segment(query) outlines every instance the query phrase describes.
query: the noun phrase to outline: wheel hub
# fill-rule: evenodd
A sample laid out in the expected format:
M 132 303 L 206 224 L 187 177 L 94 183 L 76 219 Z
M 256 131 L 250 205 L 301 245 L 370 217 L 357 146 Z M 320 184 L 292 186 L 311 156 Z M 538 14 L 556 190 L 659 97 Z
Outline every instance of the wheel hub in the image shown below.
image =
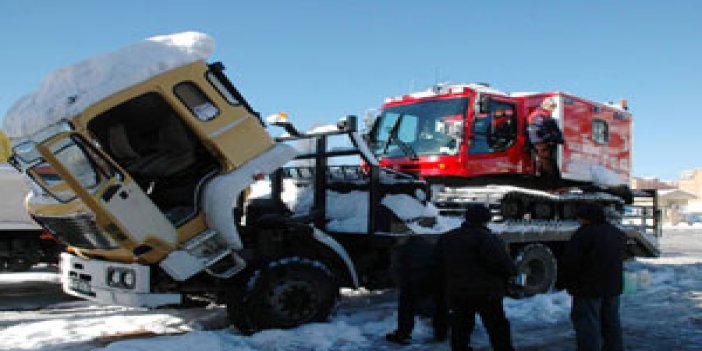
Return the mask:
M 538 260 L 532 260 L 527 263 L 525 268 L 526 278 L 526 284 L 530 286 L 533 285 L 539 285 L 543 282 L 545 278 L 546 268 L 542 262 Z
M 311 319 L 315 313 L 315 304 L 317 303 L 318 297 L 313 287 L 310 283 L 305 281 L 296 280 L 294 281 L 281 281 L 275 288 L 270 291 L 269 296 L 270 304 L 274 313 L 285 319 L 297 321 Z

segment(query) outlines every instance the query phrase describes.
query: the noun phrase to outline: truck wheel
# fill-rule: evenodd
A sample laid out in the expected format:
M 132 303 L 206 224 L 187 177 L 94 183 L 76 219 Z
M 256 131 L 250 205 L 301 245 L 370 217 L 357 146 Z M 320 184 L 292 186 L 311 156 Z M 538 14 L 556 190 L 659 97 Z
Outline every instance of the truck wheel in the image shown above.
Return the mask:
M 335 306 L 339 296 L 339 289 L 332 272 L 323 262 L 297 257 L 290 257 L 273 261 L 253 272 L 250 277 L 242 294 L 237 298 L 235 293 L 230 301 L 235 304 L 237 299 L 240 306 L 228 305 L 229 319 L 244 333 L 249 333 L 256 330 L 272 328 L 291 328 L 307 323 L 324 321 L 328 318 Z
M 529 244 L 520 250 L 515 260 L 515 264 L 519 274 L 525 274 L 526 278 L 524 286 L 511 286 L 508 292 L 510 296 L 516 298 L 529 297 L 538 294 L 547 292 L 553 288 L 555 284 L 557 276 L 557 265 L 555 257 L 550 249 L 546 246 L 542 244 Z

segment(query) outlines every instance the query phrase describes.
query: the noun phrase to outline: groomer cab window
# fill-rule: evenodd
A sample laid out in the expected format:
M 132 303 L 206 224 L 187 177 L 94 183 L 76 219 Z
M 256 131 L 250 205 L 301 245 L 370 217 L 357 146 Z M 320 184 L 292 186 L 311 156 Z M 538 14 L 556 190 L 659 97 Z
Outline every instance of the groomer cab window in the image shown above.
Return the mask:
M 174 93 L 199 120 L 204 121 L 208 121 L 213 119 L 219 115 L 220 111 L 209 99 L 196 84 L 189 82 L 184 82 L 177 84 L 174 88 Z
M 472 133 L 472 138 L 469 151 L 470 154 L 479 154 L 499 152 L 504 151 L 512 145 L 516 139 L 517 125 L 517 119 L 515 105 L 512 103 L 500 101 L 492 98 L 490 99 L 485 99 L 485 106 L 478 110 L 473 118 Z

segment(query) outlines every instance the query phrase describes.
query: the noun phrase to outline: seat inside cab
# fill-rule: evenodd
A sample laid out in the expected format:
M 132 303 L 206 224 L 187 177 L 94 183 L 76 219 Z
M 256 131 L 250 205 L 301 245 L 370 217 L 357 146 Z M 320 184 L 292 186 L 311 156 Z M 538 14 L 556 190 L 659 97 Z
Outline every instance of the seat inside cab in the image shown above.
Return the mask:
M 197 214 L 199 186 L 218 169 L 218 163 L 160 94 L 153 92 L 139 96 L 119 105 L 92 119 L 88 124 L 88 129 L 98 140 L 104 149 L 140 186 L 172 222 L 177 225 Z

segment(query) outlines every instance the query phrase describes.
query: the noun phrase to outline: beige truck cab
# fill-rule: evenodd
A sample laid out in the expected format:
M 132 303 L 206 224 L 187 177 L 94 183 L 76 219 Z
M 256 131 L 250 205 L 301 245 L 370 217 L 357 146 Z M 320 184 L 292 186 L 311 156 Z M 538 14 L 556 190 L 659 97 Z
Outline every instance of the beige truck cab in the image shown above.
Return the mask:
M 68 245 L 68 252 L 62 255 L 62 280 L 66 293 L 104 303 L 134 306 L 155 306 L 180 303 L 187 292 L 209 292 L 234 283 L 235 275 L 247 267 L 247 261 L 239 255 L 244 246 L 238 226 L 236 203 L 239 196 L 253 182 L 284 164 L 295 156 L 294 148 L 282 143 L 275 143 L 266 130 L 262 121 L 223 73 L 224 65 L 205 63 L 213 47 L 212 39 L 201 33 L 181 33 L 174 35 L 150 38 L 138 44 L 67 67 L 49 76 L 36 92 L 18 101 L 5 118 L 5 128 L 13 142 L 12 164 L 26 174 L 41 189 L 34 192 L 27 203 L 28 209 L 36 221 Z M 286 323 L 298 324 L 313 317 L 327 316 L 332 305 L 328 309 L 303 318 L 288 318 Z M 325 298 L 331 298 L 338 294 L 329 292 Z

